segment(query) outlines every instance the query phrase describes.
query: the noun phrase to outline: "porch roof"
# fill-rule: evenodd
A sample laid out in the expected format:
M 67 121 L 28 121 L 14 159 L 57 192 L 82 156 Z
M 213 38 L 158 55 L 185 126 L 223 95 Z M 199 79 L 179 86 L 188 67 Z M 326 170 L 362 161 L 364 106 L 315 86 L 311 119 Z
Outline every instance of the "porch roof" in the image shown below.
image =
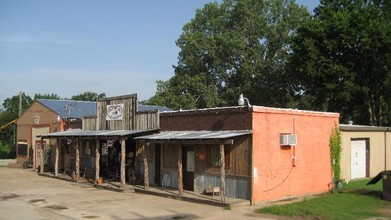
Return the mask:
M 205 130 L 201 131 L 166 131 L 155 134 L 141 136 L 134 138 L 137 140 L 160 141 L 186 141 L 207 140 L 223 140 L 230 139 L 234 137 L 252 134 L 252 130 L 232 130 L 212 131 Z
M 127 137 L 125 136 L 132 137 L 139 136 L 153 133 L 158 131 L 157 129 L 135 130 L 88 130 L 74 129 L 70 129 L 66 131 L 61 131 L 42 135 L 38 135 L 37 137 L 46 138 L 44 139 L 51 138 L 72 138 L 70 137 L 79 138 L 100 138 L 111 137 L 109 138 L 116 137 Z

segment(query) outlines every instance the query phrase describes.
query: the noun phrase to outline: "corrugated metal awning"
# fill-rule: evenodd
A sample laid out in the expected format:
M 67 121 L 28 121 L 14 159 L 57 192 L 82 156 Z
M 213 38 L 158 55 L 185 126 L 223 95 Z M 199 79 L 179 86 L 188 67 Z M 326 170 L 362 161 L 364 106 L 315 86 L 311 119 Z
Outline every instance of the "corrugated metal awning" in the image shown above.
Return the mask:
M 156 134 L 149 135 L 136 137 L 135 139 L 137 140 L 158 141 L 176 141 L 184 140 L 182 141 L 195 140 L 213 140 L 217 139 L 219 140 L 230 139 L 239 136 L 247 135 L 252 134 L 252 130 L 229 130 L 225 131 L 166 131 Z
M 51 133 L 37 136 L 37 137 L 46 138 L 44 139 L 51 138 L 62 138 L 60 137 L 69 138 L 73 137 L 78 138 L 95 138 L 114 137 L 124 137 L 128 136 L 133 137 L 137 136 L 150 134 L 158 131 L 157 129 L 143 130 L 93 130 L 95 131 L 76 129 L 68 129 L 70 130 Z

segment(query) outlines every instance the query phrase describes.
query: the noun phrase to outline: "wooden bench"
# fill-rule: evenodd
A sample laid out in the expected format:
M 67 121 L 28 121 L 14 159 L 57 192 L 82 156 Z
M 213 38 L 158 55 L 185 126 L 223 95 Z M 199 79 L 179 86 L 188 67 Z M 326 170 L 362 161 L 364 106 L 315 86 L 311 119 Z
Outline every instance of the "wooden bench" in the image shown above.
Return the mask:
M 213 197 L 215 194 L 220 194 L 220 187 L 212 186 L 210 186 L 206 188 L 204 192 L 206 193 L 204 194 L 212 194 Z

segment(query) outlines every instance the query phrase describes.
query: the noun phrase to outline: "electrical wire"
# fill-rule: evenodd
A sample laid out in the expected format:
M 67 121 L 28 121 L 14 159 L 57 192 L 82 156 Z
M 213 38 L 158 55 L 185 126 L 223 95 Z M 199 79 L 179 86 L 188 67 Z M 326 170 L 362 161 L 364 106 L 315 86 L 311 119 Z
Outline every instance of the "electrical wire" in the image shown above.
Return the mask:
M 280 186 L 287 180 L 291 173 L 294 167 L 295 166 L 292 166 L 288 174 L 281 183 L 280 183 L 276 186 L 270 189 L 265 190 L 262 192 L 266 192 L 271 191 L 279 187 Z

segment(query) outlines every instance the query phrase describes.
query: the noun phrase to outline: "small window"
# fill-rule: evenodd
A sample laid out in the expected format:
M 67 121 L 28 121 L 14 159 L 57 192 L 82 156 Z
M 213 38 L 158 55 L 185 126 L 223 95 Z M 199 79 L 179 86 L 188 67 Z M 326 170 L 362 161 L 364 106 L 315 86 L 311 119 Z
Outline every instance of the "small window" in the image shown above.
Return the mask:
M 19 141 L 18 144 L 17 151 L 17 155 L 20 156 L 27 156 L 28 152 L 27 153 L 28 143 L 25 141 Z
M 220 166 L 221 164 L 220 155 L 220 151 L 219 147 L 212 147 L 211 149 L 212 153 L 211 151 L 212 157 L 212 165 L 215 166 Z

